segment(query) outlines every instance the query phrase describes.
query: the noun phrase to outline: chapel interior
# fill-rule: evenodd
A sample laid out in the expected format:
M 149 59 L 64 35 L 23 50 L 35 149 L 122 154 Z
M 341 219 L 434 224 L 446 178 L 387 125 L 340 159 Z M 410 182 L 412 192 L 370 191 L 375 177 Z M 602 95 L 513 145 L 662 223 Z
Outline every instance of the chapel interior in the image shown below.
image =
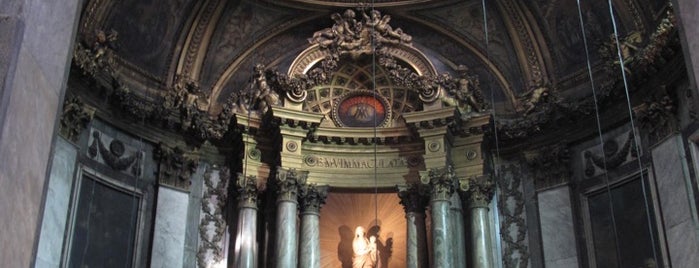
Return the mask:
M 699 3 L 693 0 L 221 0 L 9 0 L 0 2 L 0 140 L 0 255 L 4 267 L 476 267 L 569 267 L 618 268 L 699 267 L 699 89 Z

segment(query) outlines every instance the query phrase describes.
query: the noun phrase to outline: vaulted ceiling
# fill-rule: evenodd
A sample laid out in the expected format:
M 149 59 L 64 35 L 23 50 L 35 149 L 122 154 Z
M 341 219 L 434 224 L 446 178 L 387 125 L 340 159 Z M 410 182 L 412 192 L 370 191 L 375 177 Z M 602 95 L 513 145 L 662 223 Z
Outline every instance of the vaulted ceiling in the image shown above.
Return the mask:
M 572 89 L 586 86 L 582 81 L 588 77 L 585 46 L 587 40 L 592 66 L 603 66 L 598 50 L 614 31 L 607 0 L 581 1 L 580 9 L 574 0 L 502 0 L 490 1 L 390 0 L 359 4 L 355 1 L 291 0 L 287 1 L 211 0 L 92 0 L 85 3 L 78 36 L 80 42 L 90 46 L 97 31 L 116 31 L 119 35 L 111 47 L 115 54 L 119 76 L 128 78 L 131 87 L 150 94 L 159 94 L 170 89 L 182 77 L 197 81 L 212 103 L 208 112 L 215 114 L 230 93 L 242 88 L 251 76 L 252 68 L 257 62 L 285 73 L 296 56 L 310 45 L 308 39 L 317 31 L 332 26 L 331 14 L 350 8 L 374 8 L 392 17 L 390 24 L 412 36 L 412 45 L 426 55 L 440 73 L 454 73 L 458 65 L 466 65 L 479 76 L 485 96 L 492 97 L 502 112 L 514 114 L 520 98 L 538 84 L 554 85 L 565 95 L 578 96 Z M 619 35 L 624 36 L 635 30 L 644 34 L 644 44 L 664 16 L 668 3 L 662 0 L 614 0 L 613 4 Z M 584 22 L 585 34 L 581 30 L 580 19 Z

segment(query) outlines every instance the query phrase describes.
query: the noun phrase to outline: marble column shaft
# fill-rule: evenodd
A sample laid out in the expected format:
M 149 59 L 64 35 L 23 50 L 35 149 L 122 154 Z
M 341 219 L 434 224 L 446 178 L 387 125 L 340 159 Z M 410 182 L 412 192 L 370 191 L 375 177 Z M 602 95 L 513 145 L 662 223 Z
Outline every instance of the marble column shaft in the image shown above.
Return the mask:
M 406 229 L 407 233 L 406 242 L 407 268 L 428 268 L 427 244 L 425 218 L 425 208 L 429 198 L 424 188 L 417 184 L 410 184 L 412 185 L 398 187 L 398 195 L 401 199 L 400 203 L 403 205 L 406 215 Z
M 451 165 L 443 168 L 430 169 L 428 176 L 422 178 L 423 183 L 429 178 L 430 192 L 430 200 L 432 223 L 431 227 L 432 231 L 432 243 L 433 255 L 431 267 L 438 268 L 449 267 L 453 267 L 453 261 L 451 244 L 451 239 L 453 235 L 450 225 L 449 217 L 450 203 L 450 198 L 454 192 L 455 184 L 455 176 Z
M 320 268 L 320 244 L 319 223 L 320 207 L 324 204 L 327 193 L 327 187 L 316 187 L 313 185 L 307 185 L 301 188 L 301 194 L 300 198 L 302 210 L 300 245 L 299 263 L 298 267 L 309 268 Z
M 275 254 L 274 262 L 276 267 L 283 268 L 296 267 L 298 259 L 298 241 L 297 222 L 298 204 L 299 186 L 305 183 L 308 172 L 297 171 L 294 169 L 287 169 L 279 167 L 277 171 L 277 184 L 278 188 L 276 233 Z
M 240 174 L 237 181 L 239 204 L 238 226 L 236 235 L 235 250 L 235 256 L 234 267 L 239 268 L 257 268 L 257 201 L 258 195 L 257 180 L 255 176 L 244 177 Z
M 471 211 L 471 246 L 473 262 L 472 268 L 488 268 L 493 267 L 494 263 L 492 259 L 492 250 L 490 239 L 491 233 L 488 215 L 489 210 L 488 205 L 492 198 L 493 194 L 493 183 L 489 177 L 485 176 L 469 180 L 467 194 L 467 204 L 463 207 L 469 207 Z
M 450 218 L 451 227 L 453 231 L 452 240 L 452 245 L 454 253 L 453 255 L 455 267 L 466 267 L 466 257 L 464 221 L 464 215 L 460 200 L 458 193 L 455 193 L 452 197 L 451 205 Z

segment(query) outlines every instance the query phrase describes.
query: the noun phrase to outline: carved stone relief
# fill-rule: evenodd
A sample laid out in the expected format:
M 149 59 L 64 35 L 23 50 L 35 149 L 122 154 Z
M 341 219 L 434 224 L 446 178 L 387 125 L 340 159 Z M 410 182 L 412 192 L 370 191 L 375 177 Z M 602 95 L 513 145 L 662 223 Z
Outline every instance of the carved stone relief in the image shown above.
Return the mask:
M 191 184 L 191 175 L 195 172 L 198 162 L 198 158 L 186 154 L 184 150 L 179 147 L 170 147 L 162 143 L 154 150 L 153 157 L 158 163 L 158 181 L 159 183 L 182 189 L 188 191 Z
M 677 106 L 671 97 L 667 93 L 665 86 L 661 86 L 660 90 L 655 94 L 645 100 L 639 105 L 633 108 L 634 113 L 641 129 L 647 130 L 649 140 L 649 144 L 653 144 L 677 129 L 678 125 L 676 114 Z
M 108 166 L 114 170 L 119 171 L 130 176 L 141 177 L 144 163 L 143 159 L 145 154 L 143 151 L 126 144 L 122 141 L 105 134 L 98 130 L 91 128 L 90 130 L 91 134 L 88 142 L 89 146 L 87 150 L 88 157 L 100 163 Z
M 538 148 L 537 150 L 524 152 L 524 157 L 530 168 L 529 169 L 532 173 L 532 178 L 537 189 L 541 189 L 558 184 L 565 183 L 570 180 L 572 172 L 569 166 L 570 162 L 570 153 L 567 144 L 559 143 L 552 145 Z
M 70 97 L 65 100 L 59 126 L 59 133 L 70 141 L 76 142 L 79 136 L 88 125 L 94 116 L 95 108 L 85 104 L 79 97 Z
M 224 167 L 217 171 L 213 170 L 209 168 L 204 175 L 204 190 L 202 198 L 202 214 L 199 227 L 199 235 L 200 241 L 197 256 L 197 261 L 198 267 L 203 268 L 209 267 L 213 264 L 219 263 L 225 255 L 223 242 L 227 224 L 224 217 L 223 210 L 228 202 L 228 187 L 230 179 L 230 173 L 228 169 Z
M 430 196 L 430 200 L 435 201 L 433 200 L 448 201 L 456 189 L 458 182 L 452 166 L 450 165 L 445 167 L 439 168 L 433 168 L 428 170 L 425 175 L 421 176 L 421 183 L 429 188 Z
M 525 202 L 521 185 L 521 181 L 523 177 L 524 171 L 521 166 L 514 164 L 510 164 L 501 166 L 496 181 L 498 188 L 498 211 L 500 214 L 500 231 L 502 244 L 503 267 L 528 267 L 530 255 L 526 240 L 528 236 L 525 215 Z
M 628 131 L 621 135 L 607 139 L 602 145 L 597 145 L 581 152 L 585 176 L 590 177 L 596 176 L 615 169 L 623 164 L 634 160 L 637 156 L 635 146 L 633 131 Z

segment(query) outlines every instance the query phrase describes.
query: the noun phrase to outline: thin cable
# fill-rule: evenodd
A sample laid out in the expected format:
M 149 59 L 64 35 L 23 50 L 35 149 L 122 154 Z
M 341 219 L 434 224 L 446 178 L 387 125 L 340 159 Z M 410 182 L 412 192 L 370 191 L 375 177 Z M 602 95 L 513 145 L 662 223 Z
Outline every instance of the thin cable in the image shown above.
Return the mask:
M 377 159 L 377 122 L 376 111 L 375 109 L 373 120 L 374 121 L 373 128 L 373 134 L 374 156 L 374 184 L 375 218 L 375 223 L 378 228 L 378 198 Z M 371 38 L 372 45 L 372 78 L 373 96 L 375 100 L 377 99 L 376 76 L 376 53 L 375 28 L 373 27 L 371 28 L 372 34 L 371 33 L 372 39 Z M 374 1 L 372 0 L 372 12 L 374 12 Z
M 639 171 L 644 199 L 644 204 L 646 211 L 646 216 L 648 223 L 648 229 L 652 245 L 651 246 L 653 252 L 653 256 L 656 262 L 658 261 L 657 254 L 655 247 L 655 236 L 652 227 L 652 222 L 650 218 L 650 209 L 648 205 L 647 192 L 645 188 L 645 181 L 642 162 L 641 161 L 641 146 L 636 131 L 628 86 L 628 83 L 625 70 L 626 70 L 624 60 L 622 56 L 620 43 L 619 42 L 617 24 L 614 15 L 612 1 L 608 0 L 609 10 L 614 32 L 617 49 L 617 54 L 620 65 L 626 98 L 629 115 L 629 119 L 635 147 L 637 163 L 638 163 Z
M 596 91 L 592 70 L 586 33 L 579 0 L 576 0 L 577 4 L 581 32 L 583 36 L 583 40 L 585 51 L 587 69 L 592 91 L 594 104 L 596 123 L 599 141 L 600 145 L 604 145 L 602 130 Z M 616 250 L 616 256 L 618 260 L 621 260 L 620 255 L 619 241 L 616 221 L 613 204 L 613 198 L 609 181 L 606 163 L 607 163 L 606 154 L 602 152 L 604 175 L 603 173 L 606 192 L 609 200 L 609 208 L 612 224 L 614 242 Z
M 493 179 L 495 182 L 495 197 L 493 197 L 495 208 L 497 208 L 500 195 L 498 179 L 500 175 L 499 170 L 498 161 L 500 157 L 500 150 L 498 132 L 496 124 L 497 121 L 496 106 L 493 87 L 490 87 L 491 109 L 491 112 L 493 120 L 493 128 L 496 150 L 496 155 L 493 159 Z M 488 29 L 487 8 L 486 1 L 482 0 L 483 20 L 484 25 L 483 29 L 485 41 L 485 48 L 486 64 L 490 62 L 489 39 Z M 497 226 L 497 231 L 499 236 L 502 235 L 499 219 L 499 213 L 494 213 L 494 218 L 496 219 L 495 226 Z M 489 86 L 493 85 L 493 79 L 490 72 L 486 73 Z M 502 251 L 502 247 L 500 239 L 496 239 L 498 250 Z

